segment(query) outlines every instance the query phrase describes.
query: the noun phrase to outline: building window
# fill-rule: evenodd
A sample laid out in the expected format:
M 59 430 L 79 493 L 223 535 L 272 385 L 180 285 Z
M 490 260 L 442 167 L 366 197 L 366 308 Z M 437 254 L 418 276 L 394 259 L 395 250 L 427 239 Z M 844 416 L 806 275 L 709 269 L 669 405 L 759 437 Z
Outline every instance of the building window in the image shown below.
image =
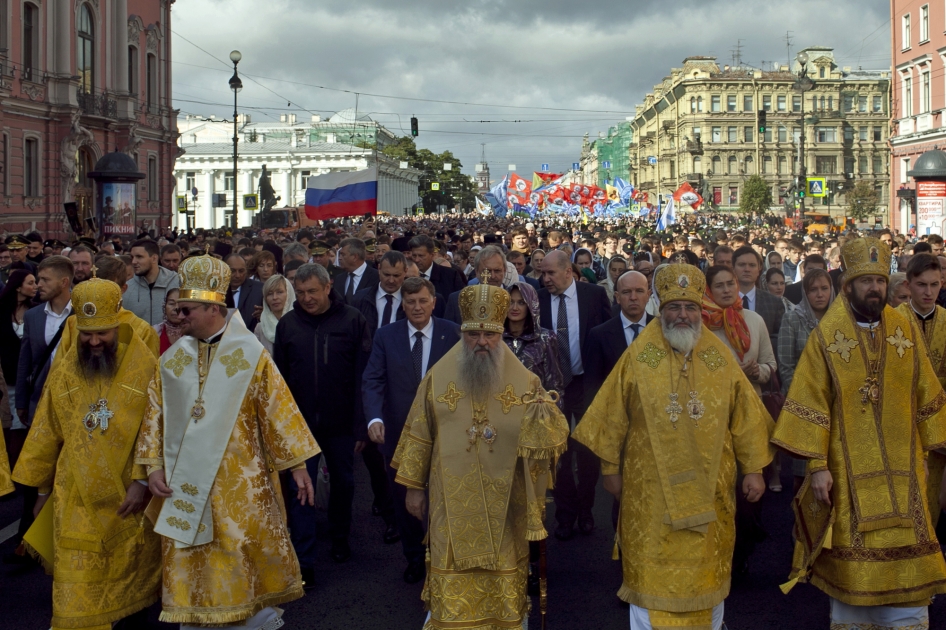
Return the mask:
M 778 174 L 788 174 L 787 165 L 787 160 L 785 156 L 778 156 L 777 169 Z
M 307 187 L 308 178 L 313 174 L 310 170 L 302 170 L 300 176 L 300 189 L 304 191 Z M 699 136 L 699 128 L 695 128 L 694 134 Z
M 23 193 L 24 197 L 38 197 L 39 185 L 39 141 L 34 138 L 26 138 L 24 141 L 24 178 Z
M 696 105 L 696 99 L 695 97 L 691 97 L 690 102 L 690 112 L 695 114 L 697 110 Z
M 858 141 L 868 141 L 868 128 L 865 126 L 863 126 L 858 128 Z
M 883 140 L 883 127 L 873 127 L 873 141 L 878 142 Z
M 138 49 L 133 46 L 129 46 L 128 51 L 128 91 L 133 97 L 137 98 L 139 93 L 139 85 L 138 76 L 139 72 L 138 55 Z
M 730 156 L 728 159 L 727 170 L 727 174 L 732 175 L 737 174 L 737 161 L 735 156 Z
M 0 2 L 0 48 L 7 49 L 8 47 L 8 42 L 7 31 L 8 21 L 7 4 L 4 2 Z
M 842 95 L 842 107 L 843 111 L 848 112 L 852 112 L 854 109 L 854 99 L 852 95 Z
M 727 95 L 727 112 L 737 112 L 737 99 L 736 95 Z
M 860 96 L 858 99 L 858 111 L 862 113 L 867 113 L 867 96 Z
M 908 13 L 902 17 L 902 50 L 908 50 L 911 46 L 911 15 Z
M 754 174 L 754 162 L 752 156 L 746 156 L 745 161 L 745 170 L 746 174 L 750 175 Z
M 770 95 L 766 95 L 762 97 L 763 107 L 761 108 L 767 111 L 772 111 L 772 99 Z
M 784 112 L 787 108 L 787 97 L 783 95 L 779 95 L 777 98 L 777 111 Z
M 875 113 L 880 113 L 882 110 L 882 96 L 872 96 L 872 111 Z
M 729 142 L 733 143 L 737 142 L 737 127 L 733 126 L 728 127 L 727 133 L 728 141 Z
M 701 96 L 697 97 L 697 110 L 700 114 L 704 111 L 703 106 L 703 100 Z
M 920 8 L 920 32 L 919 43 L 926 43 L 929 39 L 929 5 L 925 5 Z
M 2 145 L 0 145 L 0 152 L 2 152 L 3 168 L 2 173 L 0 173 L 0 186 L 4 195 L 10 195 L 9 182 L 9 158 L 10 154 L 9 147 L 9 135 L 6 133 L 2 133 Z
M 836 174 L 837 168 L 837 160 L 836 156 L 816 156 L 816 174 L 823 175 L 831 175 Z
M 185 193 L 190 193 L 196 185 L 196 172 L 185 172 Z
M 714 156 L 712 159 L 712 168 L 711 170 L 713 175 L 718 175 L 721 168 L 721 158 L 718 156 Z
M 930 72 L 926 71 L 921 73 L 921 92 L 920 113 L 926 113 L 930 111 L 931 107 L 931 95 Z
M 699 174 L 701 173 L 701 159 L 698 155 L 693 158 L 693 172 Z
M 722 203 L 722 187 L 713 187 L 713 204 L 718 205 Z
M 669 176 L 672 180 L 676 178 L 676 164 L 674 160 L 670 160 L 669 163 Z
M 884 174 L 884 163 L 882 155 L 874 155 L 872 159 L 872 170 L 875 175 L 880 175 Z
M 695 140 L 699 140 L 701 136 L 701 127 L 697 126 L 694 126 L 692 131 Z
M 772 140 L 772 129 L 771 127 L 767 127 L 763 135 L 762 136 L 762 141 L 765 142 L 771 142 Z
M 23 38 L 22 78 L 29 81 L 33 81 L 33 74 L 37 67 L 39 60 L 39 47 L 40 27 L 38 6 L 28 2 L 23 5 Z
M 234 179 L 233 172 L 224 172 L 224 191 L 234 191 Z
M 77 71 L 79 78 L 79 89 L 88 94 L 93 93 L 95 82 L 95 45 L 94 26 L 91 11 L 88 6 L 84 4 L 80 7 L 78 19 L 77 54 Z
M 855 161 L 853 157 L 844 157 L 844 173 L 853 173 L 854 171 Z
M 763 156 L 762 163 L 762 174 L 772 174 L 772 156 Z
M 744 95 L 743 100 L 743 111 L 748 112 L 753 111 L 753 95 Z
M 831 143 L 836 142 L 836 127 L 815 127 L 816 137 L 816 141 L 819 143 Z
M 847 126 L 843 126 L 843 139 L 845 143 L 853 142 L 854 132 L 854 128 Z
M 802 108 L 802 96 L 792 96 L 792 112 L 801 112 Z
M 749 126 L 744 127 L 744 138 L 745 142 L 749 143 L 753 142 L 754 132 L 754 128 Z
M 903 117 L 908 117 L 913 115 L 913 102 L 912 81 L 912 77 L 903 77 L 903 105 L 902 109 L 903 113 Z
M 778 135 L 778 142 L 787 142 L 788 137 L 787 132 L 787 128 L 783 126 L 779 126 L 777 131 Z
M 866 174 L 868 171 L 868 164 L 866 156 L 860 156 L 858 159 L 858 173 L 862 174 Z
M 819 69 L 819 78 L 823 78 L 822 79 L 826 77 L 826 68 L 822 65 Z
M 729 205 L 733 206 L 738 205 L 738 187 L 729 187 Z
M 910 169 L 911 162 L 910 158 L 901 158 L 900 179 L 900 184 L 905 184 L 908 182 L 908 178 L 907 174 Z
M 711 112 L 721 112 L 721 96 L 717 95 L 713 95 L 711 98 Z
M 721 127 L 712 127 L 712 135 L 711 142 L 716 143 L 721 143 Z
M 151 155 L 148 159 L 148 201 L 158 201 L 158 188 L 159 184 L 158 179 L 157 157 Z
M 149 113 L 157 113 L 157 105 L 158 83 L 156 57 L 153 53 L 146 56 L 146 101 Z

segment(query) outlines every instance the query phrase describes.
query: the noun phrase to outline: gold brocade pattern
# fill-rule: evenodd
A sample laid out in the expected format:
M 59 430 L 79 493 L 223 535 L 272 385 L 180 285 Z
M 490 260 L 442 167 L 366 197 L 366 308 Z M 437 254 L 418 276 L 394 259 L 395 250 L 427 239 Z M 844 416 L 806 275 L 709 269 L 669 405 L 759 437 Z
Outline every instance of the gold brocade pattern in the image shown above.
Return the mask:
M 135 334 L 147 347 L 156 359 L 160 356 L 160 340 L 158 334 L 148 322 L 138 317 L 129 310 L 121 308 L 117 316 L 119 323 L 128 325 Z M 66 320 L 60 342 L 53 358 L 50 370 L 58 366 L 68 351 L 75 345 L 78 334 L 76 326 L 76 317 L 70 316 Z
M 474 444 L 469 452 L 465 432 L 472 419 L 473 405 L 434 392 L 455 390 L 456 347 L 424 376 L 407 419 L 391 465 L 397 469 L 396 481 L 410 488 L 429 488 L 429 572 L 422 596 L 432 614 L 426 628 L 506 629 L 519 628 L 528 611 L 526 584 L 528 560 L 528 541 L 545 539 L 542 511 L 550 470 L 550 459 L 563 452 L 569 430 L 564 417 L 538 383 L 538 379 L 520 364 L 506 357 L 504 379 L 516 391 L 524 391 L 520 405 L 510 405 L 509 412 L 504 414 L 502 396 L 491 397 L 484 407 L 488 422 L 497 426 L 501 438 L 494 443 L 492 452 L 482 441 Z
M 727 363 L 717 348 L 711 347 L 701 352 L 697 353 L 698 358 L 702 361 L 711 372 L 713 372 L 727 365 Z
M 238 372 L 250 369 L 251 367 L 250 363 L 244 358 L 244 354 L 242 348 L 239 348 L 229 355 L 221 356 L 219 360 L 226 368 L 226 373 L 229 379 L 238 373 Z
M 5 441 L 2 432 L 0 432 L 0 497 L 14 491 L 14 486 L 12 482 L 8 456 L 5 445 Z
M 458 401 L 465 397 L 465 393 L 457 389 L 455 384 L 452 380 L 448 385 L 446 392 L 437 398 L 437 402 L 443 403 L 447 404 L 450 411 L 456 411 Z
M 637 356 L 637 361 L 645 364 L 654 369 L 658 367 L 661 361 L 668 353 L 664 350 L 659 348 L 652 343 L 648 343 L 644 348 Z
M 160 581 L 160 540 L 141 513 L 123 519 L 116 514 L 128 487 L 145 476 L 144 468 L 133 463 L 133 446 L 147 407 L 147 398 L 139 393 L 155 372 L 158 363 L 145 344 L 126 326 L 119 327 L 119 369 L 109 388 L 98 382 L 88 384 L 79 373 L 77 347 L 58 355 L 59 363 L 50 371 L 27 439 L 12 477 L 22 484 L 39 487 L 52 486 L 53 535 L 53 628 L 80 628 L 107 625 L 156 602 Z M 106 432 L 87 433 L 81 422 L 90 402 L 97 400 L 103 391 L 115 413 Z
M 817 411 L 806 406 L 793 399 L 789 399 L 785 401 L 783 408 L 802 419 L 817 425 L 827 430 L 830 430 L 830 419 L 828 415 Z
M 510 409 L 514 406 L 523 405 L 522 398 L 516 395 L 512 385 L 507 385 L 504 391 L 500 394 L 495 396 L 495 399 L 502 404 L 503 412 L 504 414 L 508 414 Z
M 243 400 L 210 495 L 215 540 L 199 546 L 177 549 L 171 539 L 162 539 L 164 564 L 161 620 L 169 623 L 210 624 L 232 623 L 247 619 L 263 608 L 299 598 L 303 595 L 298 561 L 288 536 L 277 471 L 291 468 L 318 453 L 319 449 L 288 389 L 268 353 L 263 352 Z M 137 461 L 163 460 L 163 429 L 165 421 L 188 422 L 188 418 L 164 419 L 160 375 L 156 375 L 149 388 L 150 406 L 137 443 Z
M 839 330 L 834 333 L 834 341 L 826 348 L 828 352 L 835 353 L 839 355 L 845 362 L 849 362 L 851 357 L 851 353 L 860 344 L 854 339 L 848 338 Z
M 905 340 L 921 339 L 916 322 L 901 310 L 885 308 L 878 331 L 879 343 L 878 402 L 864 404 L 861 391 L 869 368 L 864 357 L 877 360 L 863 348 L 851 353 L 849 362 L 828 349 L 840 335 L 849 340 L 857 334 L 844 297 L 836 300 L 812 334 L 796 368 L 795 377 L 773 437 L 774 444 L 808 458 L 825 460 L 833 478 L 832 500 L 837 517 L 831 534 L 831 550 L 824 549 L 811 566 L 811 583 L 839 601 L 856 606 L 894 605 L 912 602 L 946 592 L 946 563 L 934 542 L 935 534 L 928 509 L 924 451 L 946 444 L 946 408 L 941 407 L 923 422 L 918 422 L 919 410 L 936 407 L 934 401 L 943 392 L 927 353 L 906 348 L 902 357 L 886 338 L 900 329 Z M 819 425 L 800 415 L 794 403 L 831 419 L 828 426 Z M 792 571 L 802 571 L 801 555 L 797 546 Z
M 731 564 L 735 535 L 735 486 L 738 467 L 743 473 L 759 471 L 773 459 L 768 443 L 772 423 L 759 398 L 735 361 L 712 370 L 706 361 L 694 361 L 691 366 L 693 380 L 706 409 L 697 426 L 691 422 L 680 422 L 675 434 L 687 435 L 694 451 L 667 447 L 667 439 L 685 440 L 660 427 L 669 424 L 660 409 L 666 404 L 670 370 L 680 368 L 681 360 L 669 361 L 656 375 L 626 352 L 617 364 L 572 435 L 601 458 L 603 469 L 622 470 L 623 492 L 618 533 L 624 579 L 618 597 L 645 609 L 682 613 L 708 610 L 723 600 L 729 592 Z M 682 527 L 676 530 L 667 517 L 670 507 L 668 491 L 679 501 L 679 487 L 696 483 L 697 497 L 707 496 L 714 518 L 694 527 L 681 518 Z M 674 352 L 664 339 L 660 326 L 647 326 L 636 341 L 670 353 Z M 712 349 L 725 356 L 729 351 L 705 326 L 693 354 L 707 353 Z
M 193 361 L 192 357 L 188 356 L 182 348 L 178 348 L 175 354 L 172 358 L 165 362 L 164 367 L 172 371 L 175 376 L 179 378 L 183 374 L 185 367 L 192 363 Z

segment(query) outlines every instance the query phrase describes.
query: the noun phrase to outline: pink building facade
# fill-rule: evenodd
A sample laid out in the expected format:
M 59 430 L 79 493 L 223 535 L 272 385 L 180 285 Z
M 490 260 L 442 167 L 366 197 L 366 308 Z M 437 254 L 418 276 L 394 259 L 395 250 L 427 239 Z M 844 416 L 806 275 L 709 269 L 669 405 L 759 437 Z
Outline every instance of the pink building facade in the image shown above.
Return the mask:
M 917 223 L 915 195 L 916 183 L 907 174 L 922 154 L 933 149 L 946 150 L 946 5 L 942 2 L 923 2 L 903 0 L 891 0 L 891 39 L 893 75 L 891 83 L 891 120 L 890 143 L 891 151 L 890 226 L 904 232 Z
M 46 235 L 73 238 L 64 210 L 64 203 L 75 201 L 81 218 L 94 216 L 95 184 L 86 176 L 105 153 L 120 150 L 134 158 L 140 172 L 147 176 L 137 184 L 137 223 L 140 228 L 158 228 L 170 225 L 173 185 L 172 171 L 177 152 L 176 111 L 171 109 L 171 10 L 174 0 L 0 0 L 0 235 L 37 230 Z

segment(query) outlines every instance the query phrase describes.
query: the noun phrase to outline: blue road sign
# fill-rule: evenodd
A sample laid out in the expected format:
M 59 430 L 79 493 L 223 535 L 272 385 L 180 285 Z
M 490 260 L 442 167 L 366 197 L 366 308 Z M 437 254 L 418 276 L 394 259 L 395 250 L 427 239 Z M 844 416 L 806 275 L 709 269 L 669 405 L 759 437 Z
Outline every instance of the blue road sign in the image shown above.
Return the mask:
M 611 162 L 609 161 L 603 161 L 602 163 L 602 167 L 606 169 L 612 168 L 611 167 Z
M 576 171 L 579 170 L 580 170 L 580 163 L 572 163 L 572 169 Z
M 547 163 L 543 163 L 541 166 L 542 171 L 545 172 L 549 172 L 550 168 L 550 165 Z
M 650 156 L 646 159 L 648 159 L 648 163 L 651 165 L 656 165 L 657 163 L 657 158 L 653 156 Z

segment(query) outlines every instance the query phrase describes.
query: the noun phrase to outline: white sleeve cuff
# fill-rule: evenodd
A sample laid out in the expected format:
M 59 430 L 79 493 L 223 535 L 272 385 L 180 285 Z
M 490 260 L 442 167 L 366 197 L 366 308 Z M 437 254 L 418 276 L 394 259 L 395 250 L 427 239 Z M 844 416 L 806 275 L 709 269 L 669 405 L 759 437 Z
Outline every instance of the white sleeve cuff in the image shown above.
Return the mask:
M 383 425 L 383 420 L 379 418 L 374 418 L 367 424 L 368 428 L 370 428 L 373 424 L 378 423 L 382 423 Z
M 143 485 L 148 486 L 148 481 L 146 480 L 142 480 L 138 479 L 140 480 L 135 480 L 139 483 Z

